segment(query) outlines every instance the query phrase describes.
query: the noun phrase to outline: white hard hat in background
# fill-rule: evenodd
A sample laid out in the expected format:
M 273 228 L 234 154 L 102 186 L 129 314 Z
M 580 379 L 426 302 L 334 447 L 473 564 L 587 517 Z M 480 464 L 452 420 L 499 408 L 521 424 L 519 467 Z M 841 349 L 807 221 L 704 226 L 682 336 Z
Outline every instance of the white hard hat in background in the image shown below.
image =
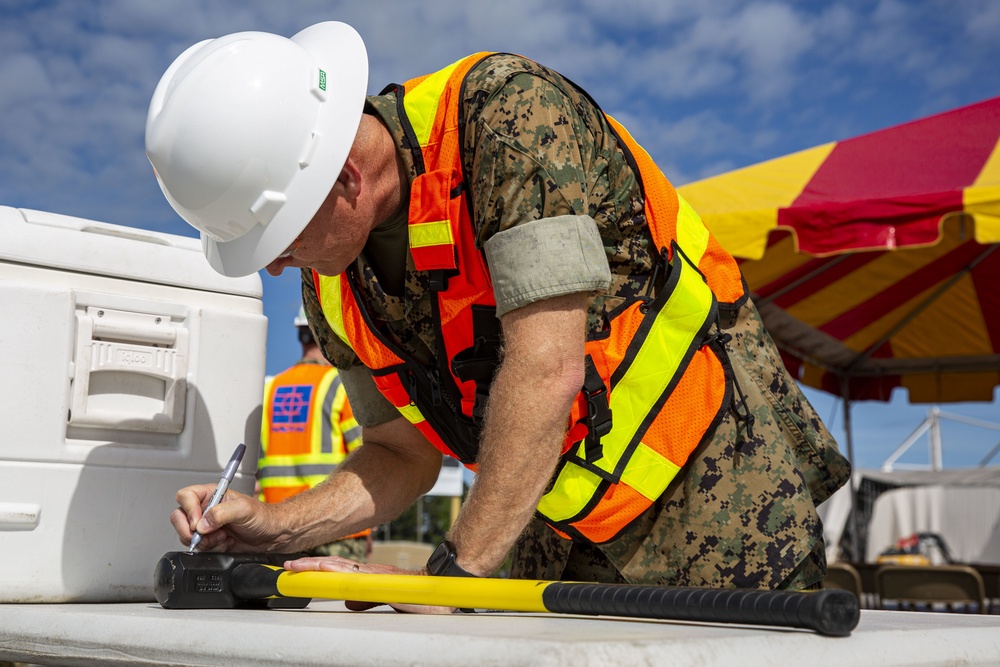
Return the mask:
M 304 308 L 304 306 L 300 306 L 300 310 L 294 320 L 294 326 L 301 327 L 308 326 L 308 322 Z
M 262 32 L 243 32 L 201 42 L 185 50 L 166 71 L 155 90 L 148 113 L 145 133 L 146 151 L 167 200 L 182 218 L 200 231 L 205 254 L 214 269 L 227 276 L 247 276 L 267 266 L 293 242 L 321 206 L 344 166 L 360 122 L 367 87 L 368 61 L 363 41 L 355 30 L 342 22 L 324 22 L 312 26 L 289 38 Z

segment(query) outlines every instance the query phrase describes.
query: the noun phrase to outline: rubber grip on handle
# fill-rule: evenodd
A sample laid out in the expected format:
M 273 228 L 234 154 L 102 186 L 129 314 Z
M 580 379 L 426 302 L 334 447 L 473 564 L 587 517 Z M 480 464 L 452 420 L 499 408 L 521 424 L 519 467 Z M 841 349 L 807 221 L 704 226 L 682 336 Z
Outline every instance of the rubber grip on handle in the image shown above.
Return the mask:
M 828 636 L 847 636 L 857 625 L 860 615 L 858 599 L 849 591 L 830 589 L 813 592 L 741 590 L 601 584 L 552 583 L 542 592 L 542 602 L 551 612 L 587 615 L 610 615 L 630 617 L 807 628 Z

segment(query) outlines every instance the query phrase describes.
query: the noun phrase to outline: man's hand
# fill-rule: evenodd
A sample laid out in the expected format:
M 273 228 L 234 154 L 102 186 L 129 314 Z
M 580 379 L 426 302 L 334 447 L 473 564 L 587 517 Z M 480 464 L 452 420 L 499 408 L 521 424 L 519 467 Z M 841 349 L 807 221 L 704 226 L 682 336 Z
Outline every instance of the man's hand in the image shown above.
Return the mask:
M 267 506 L 255 499 L 230 489 L 219 504 L 207 513 L 203 512 L 216 488 L 214 484 L 187 486 L 176 493 L 176 500 L 179 507 L 172 512 L 170 520 L 184 545 L 189 547 L 194 531 L 203 536 L 198 549 L 205 551 L 273 551 L 278 546 L 274 539 L 280 534 L 273 525 Z
M 275 504 L 266 504 L 230 489 L 220 504 L 204 513 L 216 485 L 198 485 L 183 488 L 175 495 L 179 508 L 172 512 L 170 519 L 183 544 L 188 545 L 195 530 L 203 535 L 199 549 L 217 551 L 280 551 L 288 553 L 305 550 L 386 522 L 399 515 L 418 497 L 433 486 L 441 466 L 441 455 L 412 424 L 402 417 L 363 430 L 364 445 L 350 454 L 327 479 L 318 485 Z
M 286 570 L 294 572 L 316 571 L 327 572 L 408 575 L 415 576 L 426 575 L 425 571 L 411 571 L 384 564 L 365 564 L 339 557 L 308 557 L 296 560 L 288 561 L 284 564 Z M 358 601 L 345 601 L 347 608 L 353 611 L 364 611 L 384 604 L 388 604 L 397 611 L 404 613 L 444 614 L 453 613 L 456 609 L 451 607 L 405 604 L 394 604 L 378 602 Z

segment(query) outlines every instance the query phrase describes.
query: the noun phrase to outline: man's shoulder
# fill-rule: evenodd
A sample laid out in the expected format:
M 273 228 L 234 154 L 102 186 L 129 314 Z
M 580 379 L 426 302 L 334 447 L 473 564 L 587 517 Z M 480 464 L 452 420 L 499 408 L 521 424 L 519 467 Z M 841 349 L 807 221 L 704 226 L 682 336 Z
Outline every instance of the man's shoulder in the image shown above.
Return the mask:
M 327 363 L 303 359 L 274 376 L 271 381 L 276 386 L 307 384 L 318 384 L 330 375 L 336 376 L 338 372 L 336 368 Z
M 478 90 L 491 91 L 506 85 L 514 78 L 520 75 L 528 75 L 538 77 L 561 85 L 565 82 L 565 78 L 557 72 L 527 57 L 515 54 L 502 52 L 488 55 L 473 66 L 468 72 L 465 83 L 466 90 Z

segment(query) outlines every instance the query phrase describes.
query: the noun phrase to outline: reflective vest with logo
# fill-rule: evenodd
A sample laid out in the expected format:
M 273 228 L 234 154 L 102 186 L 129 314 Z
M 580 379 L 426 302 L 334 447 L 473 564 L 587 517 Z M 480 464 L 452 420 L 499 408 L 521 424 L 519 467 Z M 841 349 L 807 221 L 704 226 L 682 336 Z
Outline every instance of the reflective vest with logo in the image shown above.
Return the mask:
M 339 375 L 335 369 L 327 365 L 300 362 L 269 380 L 265 385 L 264 406 L 265 413 L 261 433 L 261 457 L 258 463 L 258 476 L 264 501 L 274 503 L 312 487 L 324 480 L 348 454 L 361 444 L 361 430 L 354 417 Z M 371 532 L 367 530 L 349 537 L 363 536 Z
M 586 342 L 586 381 L 572 409 L 556 478 L 537 506 L 538 514 L 562 535 L 601 544 L 614 538 L 658 498 L 699 443 L 715 427 L 730 399 L 729 371 L 722 345 L 709 331 L 718 319 L 718 307 L 737 308 L 747 299 L 737 263 L 715 241 L 694 211 L 677 194 L 653 161 L 610 116 L 609 123 L 642 183 L 650 232 L 662 255 L 664 280 L 654 298 L 638 298 L 613 312 L 608 330 Z M 500 335 L 490 275 L 483 256 L 477 248 L 462 172 L 458 115 L 462 84 L 469 70 L 489 54 L 475 54 L 433 74 L 410 81 L 396 88 L 404 131 L 409 135 L 418 174 L 411 186 L 408 223 L 410 251 L 417 271 L 428 271 L 437 325 L 436 366 L 429 368 L 415 362 L 367 313 L 355 266 L 338 276 L 313 275 L 327 323 L 370 370 L 381 393 L 440 450 L 474 470 L 485 398 L 496 366 Z

